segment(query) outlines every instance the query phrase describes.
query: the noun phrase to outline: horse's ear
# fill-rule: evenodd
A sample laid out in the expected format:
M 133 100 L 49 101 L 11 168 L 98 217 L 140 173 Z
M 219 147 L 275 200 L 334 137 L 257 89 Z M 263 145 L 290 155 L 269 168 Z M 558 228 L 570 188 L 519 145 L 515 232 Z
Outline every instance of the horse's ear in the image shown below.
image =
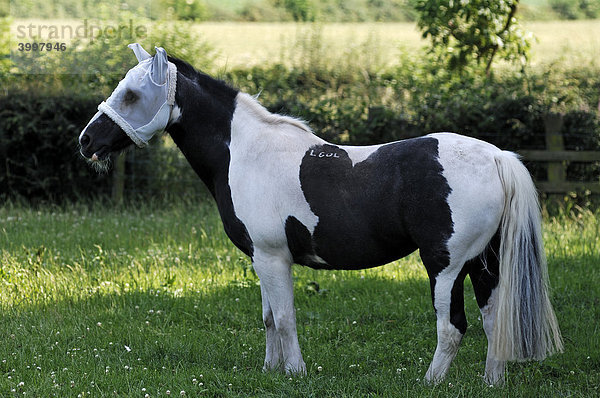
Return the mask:
M 160 85 L 164 84 L 167 80 L 168 64 L 168 60 L 166 52 L 162 47 L 155 47 L 156 51 L 152 64 L 151 71 L 151 76 L 154 82 Z
M 133 43 L 128 45 L 129 48 L 132 49 L 138 61 L 139 62 L 140 62 L 151 57 L 151 55 L 138 43 Z

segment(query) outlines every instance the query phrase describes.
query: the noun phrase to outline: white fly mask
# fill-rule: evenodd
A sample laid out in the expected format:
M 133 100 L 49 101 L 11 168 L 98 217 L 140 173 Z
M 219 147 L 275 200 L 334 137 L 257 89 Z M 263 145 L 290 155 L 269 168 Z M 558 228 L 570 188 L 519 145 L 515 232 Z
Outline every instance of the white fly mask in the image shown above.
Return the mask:
M 107 100 L 98 106 L 99 111 L 92 121 L 103 112 L 124 130 L 124 131 L 138 147 L 144 147 L 154 135 L 164 131 L 170 119 L 171 111 L 175 101 L 177 70 L 176 66 L 168 61 L 166 51 L 160 47 L 155 47 L 156 53 L 154 57 L 144 50 L 140 44 L 136 43 L 127 46 L 133 50 L 139 63 L 127 73 Z

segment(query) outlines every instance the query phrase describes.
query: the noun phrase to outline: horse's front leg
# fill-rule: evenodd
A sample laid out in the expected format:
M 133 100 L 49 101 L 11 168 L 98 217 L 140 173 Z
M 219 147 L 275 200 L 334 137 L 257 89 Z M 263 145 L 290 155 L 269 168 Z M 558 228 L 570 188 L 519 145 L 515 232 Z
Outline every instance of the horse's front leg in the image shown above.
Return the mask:
M 267 335 L 267 343 L 265 363 L 265 367 L 272 367 L 281 362 L 286 373 L 306 374 L 306 367 L 301 354 L 297 335 L 295 311 L 293 299 L 293 285 L 291 269 L 292 263 L 289 253 L 283 250 L 279 251 L 269 252 L 256 248 L 253 258 L 253 266 L 260 280 L 263 305 L 263 314 Z M 280 348 L 276 345 L 280 342 Z

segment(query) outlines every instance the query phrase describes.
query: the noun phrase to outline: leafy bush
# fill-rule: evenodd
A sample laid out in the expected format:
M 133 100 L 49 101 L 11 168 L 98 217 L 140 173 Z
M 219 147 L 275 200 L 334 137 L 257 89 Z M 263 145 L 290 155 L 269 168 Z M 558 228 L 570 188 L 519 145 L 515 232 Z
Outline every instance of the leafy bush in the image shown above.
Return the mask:
M 415 8 L 418 13 L 417 25 L 423 33 L 423 37 L 431 40 L 432 49 L 447 66 L 452 69 L 462 70 L 471 63 L 486 64 L 486 71 L 490 70 L 492 62 L 495 57 L 511 61 L 521 61 L 526 59 L 530 46 L 530 41 L 527 36 L 518 25 L 516 12 L 519 0 L 473 0 L 464 2 L 451 0 L 414 0 Z
M 99 174 L 87 165 L 79 153 L 78 136 L 94 113 L 101 98 L 71 92 L 42 94 L 24 91 L 9 93 L 5 96 L 0 96 L 0 180 L 0 201 L 10 198 L 26 199 L 31 202 L 53 202 L 110 196 L 112 187 L 112 176 L 108 174 Z M 165 138 L 157 138 L 144 150 L 133 149 L 126 153 L 126 195 L 131 198 L 140 196 L 151 197 L 196 197 L 206 195 L 206 191 L 179 151 Z
M 12 92 L 0 97 L 0 159 L 0 200 L 4 200 L 8 197 L 22 197 L 32 201 L 43 200 L 57 201 L 67 199 L 74 200 L 81 196 L 91 196 L 109 193 L 108 176 L 95 174 L 83 161 L 78 152 L 77 137 L 98 104 L 100 98 L 93 98 L 72 93 L 55 96 L 23 91 L 25 92 Z
M 0 17 L 0 86 L 4 86 L 4 81 L 3 77 L 9 72 L 10 64 L 10 53 L 9 49 L 10 45 L 10 38 L 9 34 L 10 24 L 8 18 L 4 18 Z
M 181 20 L 186 20 L 199 21 L 208 19 L 209 15 L 209 12 L 204 2 L 200 0 L 161 0 L 162 10 L 173 13 L 175 17 Z
M 294 21 L 314 21 L 316 12 L 315 4 L 310 0 L 272 0 L 275 7 L 284 8 L 292 17 Z
M 12 0 L 10 3 L 10 15 L 17 18 L 96 18 L 103 8 L 107 7 L 113 10 L 113 17 L 115 9 L 121 12 L 132 11 L 139 15 L 150 16 L 151 6 L 156 6 L 155 2 L 147 0 L 105 0 L 101 2 L 74 0 L 60 0 L 51 2 L 43 0 Z
M 598 18 L 600 15 L 600 0 L 550 0 L 550 6 L 561 18 L 570 20 L 586 18 L 591 19 Z
M 291 21 L 294 19 L 291 15 L 285 8 L 277 7 L 273 1 L 262 1 L 260 2 L 246 2 L 240 10 L 235 14 L 231 12 L 228 12 L 219 7 L 212 7 L 211 12 L 211 19 L 216 20 L 236 20 L 240 19 L 244 21 L 259 22 L 268 22 Z

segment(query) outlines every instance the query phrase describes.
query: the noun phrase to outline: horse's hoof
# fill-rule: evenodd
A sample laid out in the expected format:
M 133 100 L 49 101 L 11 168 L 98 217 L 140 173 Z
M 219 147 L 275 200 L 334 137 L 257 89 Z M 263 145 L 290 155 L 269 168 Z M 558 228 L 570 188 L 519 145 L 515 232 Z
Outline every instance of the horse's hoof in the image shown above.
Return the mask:
M 304 362 L 302 360 L 302 362 L 295 365 L 290 364 L 286 364 L 285 369 L 285 371 L 286 375 L 291 376 L 297 376 L 301 377 L 306 375 L 306 366 Z
M 484 375 L 484 383 L 490 387 L 501 387 L 505 384 L 504 375 Z
M 281 371 L 282 369 L 282 364 L 280 363 L 275 363 L 265 362 L 262 369 L 263 373 L 271 372 L 276 371 Z

